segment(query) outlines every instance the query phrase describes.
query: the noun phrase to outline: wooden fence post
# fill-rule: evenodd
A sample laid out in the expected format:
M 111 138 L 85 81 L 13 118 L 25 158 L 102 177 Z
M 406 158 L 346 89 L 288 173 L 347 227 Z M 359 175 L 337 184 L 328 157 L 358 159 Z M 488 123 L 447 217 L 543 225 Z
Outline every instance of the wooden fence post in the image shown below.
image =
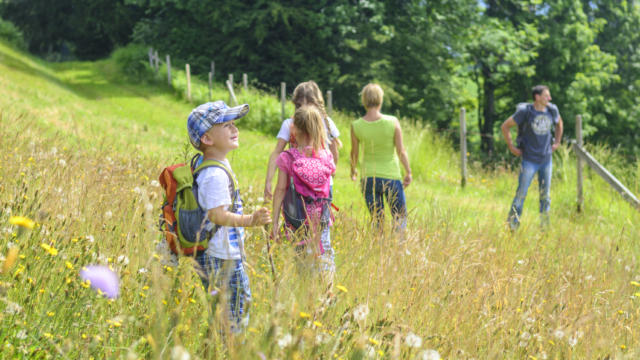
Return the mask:
M 228 74 L 228 80 L 231 84 L 233 87 L 234 83 L 234 77 L 232 73 Z
M 154 51 L 155 65 L 155 70 L 156 74 L 158 74 L 159 68 L 159 56 L 157 51 Z
M 190 65 L 188 64 L 186 64 L 186 69 L 187 87 L 187 99 L 190 103 L 191 101 L 191 82 Z
M 238 102 L 235 95 L 232 84 L 230 80 L 227 80 L 226 83 L 227 88 L 230 94 L 230 102 L 232 105 L 233 106 L 237 106 L 238 104 Z
M 461 186 L 463 189 L 466 185 L 467 179 L 467 152 L 466 129 L 466 111 L 463 106 L 460 111 L 460 143 L 461 161 L 460 165 L 461 167 Z
M 211 101 L 212 101 L 212 94 L 213 78 L 213 74 L 214 73 L 210 72 L 208 74 L 208 100 Z
M 153 59 L 153 48 L 150 47 L 148 51 L 149 63 L 151 68 L 155 67 L 154 66 Z
M 211 66 L 211 70 L 210 73 L 211 71 L 212 82 L 215 75 L 215 61 L 211 61 L 210 68 Z
M 168 85 L 170 86 L 172 85 L 171 80 L 171 66 L 170 55 L 166 55 L 167 76 L 168 81 Z
M 578 155 L 577 160 L 577 211 L 580 212 L 583 210 L 583 160 Z M 576 115 L 576 136 L 577 146 L 583 148 L 582 123 L 582 119 L 581 115 Z
M 285 82 L 281 82 L 281 108 L 282 120 L 286 119 L 285 118 L 285 112 L 286 92 L 286 84 Z
M 331 116 L 333 111 L 332 98 L 332 90 L 328 90 L 327 93 L 327 111 L 329 116 Z
M 245 93 L 248 89 L 248 77 L 246 73 L 243 73 L 243 86 Z

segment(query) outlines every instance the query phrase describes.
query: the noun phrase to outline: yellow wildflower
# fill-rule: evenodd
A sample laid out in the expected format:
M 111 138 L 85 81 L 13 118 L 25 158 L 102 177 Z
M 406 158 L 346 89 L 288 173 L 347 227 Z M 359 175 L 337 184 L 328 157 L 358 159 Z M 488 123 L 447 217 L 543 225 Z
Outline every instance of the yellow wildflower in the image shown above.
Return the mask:
M 379 345 L 379 341 L 375 340 L 377 339 L 369 338 L 368 341 L 373 345 Z
M 311 317 L 310 314 L 304 312 L 300 312 L 299 315 L 302 318 L 309 318 Z
M 348 291 L 348 290 L 345 286 L 341 285 L 337 285 L 336 288 L 341 291 L 345 293 L 349 292 Z
M 51 256 L 55 256 L 58 254 L 58 250 L 45 243 L 43 243 L 42 242 L 41 247 L 48 252 Z
M 323 324 L 317 321 L 314 321 L 313 324 L 317 327 L 322 327 L 323 325 Z
M 71 262 L 67 261 L 66 260 L 65 265 L 67 268 L 72 270 L 73 268 L 73 264 Z
M 9 220 L 10 224 L 15 225 L 17 225 L 26 228 L 31 229 L 35 226 L 35 222 L 32 220 L 26 217 L 20 216 L 11 216 Z

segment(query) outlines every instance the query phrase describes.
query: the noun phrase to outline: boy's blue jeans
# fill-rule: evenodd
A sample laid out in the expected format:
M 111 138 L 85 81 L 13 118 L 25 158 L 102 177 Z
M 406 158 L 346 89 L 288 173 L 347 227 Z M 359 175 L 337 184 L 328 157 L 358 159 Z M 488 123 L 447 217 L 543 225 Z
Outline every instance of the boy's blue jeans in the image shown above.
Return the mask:
M 229 260 L 212 257 L 205 252 L 200 254 L 195 258 L 200 268 L 199 274 L 206 292 L 209 292 L 209 284 L 212 279 L 216 287 L 221 290 L 227 292 L 224 294 L 220 293 L 216 296 L 225 296 L 229 306 L 228 313 L 228 318 L 230 323 L 231 331 L 235 333 L 242 331 L 249 322 L 248 307 L 251 300 L 251 294 L 248 277 L 244 269 L 243 263 L 243 259 L 231 259 Z
M 396 180 L 371 177 L 367 177 L 363 183 L 363 190 L 367 206 L 374 219 L 375 224 L 381 227 L 384 220 L 384 199 L 385 197 L 391 208 L 391 213 L 394 218 L 395 224 L 397 230 L 405 230 L 407 222 L 407 216 L 406 201 L 403 186 L 401 180 Z
M 552 170 L 552 160 L 541 164 L 534 163 L 523 159 L 518 180 L 518 187 L 509 212 L 508 221 L 512 230 L 516 230 L 519 227 L 520 219 L 523 210 L 523 206 L 527 193 L 529 187 L 535 175 L 538 174 L 540 210 L 542 224 L 547 225 L 549 220 L 548 213 L 550 209 L 550 189 Z

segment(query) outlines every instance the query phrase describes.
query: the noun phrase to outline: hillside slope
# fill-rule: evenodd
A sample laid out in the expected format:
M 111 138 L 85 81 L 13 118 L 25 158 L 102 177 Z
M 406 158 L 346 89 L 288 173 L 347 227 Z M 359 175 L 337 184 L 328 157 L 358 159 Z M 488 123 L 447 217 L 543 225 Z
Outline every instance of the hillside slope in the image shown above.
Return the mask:
M 230 358 L 279 357 L 349 357 L 359 355 L 406 358 L 426 349 L 435 349 L 445 358 L 633 357 L 639 354 L 638 310 L 640 278 L 639 249 L 640 215 L 591 172 L 585 180 L 586 212 L 575 213 L 575 162 L 567 147 L 555 155 L 552 188 L 552 227 L 544 233 L 538 227 L 536 183 L 532 186 L 525 208 L 524 225 L 516 235 L 507 232 L 503 222 L 517 183 L 517 174 L 503 169 L 487 172 L 475 167 L 466 189 L 459 188 L 457 155 L 449 143 L 427 130 L 403 124 L 416 181 L 406 190 L 411 217 L 406 240 L 402 245 L 387 231 L 385 236 L 370 228 L 359 187 L 348 178 L 349 116 L 335 114 L 344 142 L 335 183 L 336 223 L 332 231 L 338 268 L 330 301 L 318 279 L 298 268 L 293 251 L 286 243 L 274 246 L 277 280 L 272 283 L 262 230 L 250 228 L 247 249 L 254 304 L 245 345 L 223 349 L 222 339 L 207 323 L 207 300 L 186 258 L 177 269 L 162 269 L 153 256 L 160 191 L 153 183 L 161 168 L 184 157 L 189 150 L 184 129 L 186 117 L 193 107 L 160 84 L 142 85 L 119 81 L 110 61 L 50 64 L 31 57 L 0 43 L 0 170 L 0 228 L 0 252 L 6 255 L 9 244 L 19 247 L 22 257 L 0 275 L 4 314 L 0 319 L 0 330 L 14 344 L 7 348 L 16 356 L 63 356 L 72 358 L 142 356 L 164 357 L 179 345 L 197 357 L 211 357 L 211 351 L 225 351 Z M 239 178 L 247 210 L 260 206 L 266 160 L 275 143 L 273 135 L 242 129 L 240 147 L 230 158 Z M 121 297 L 113 302 L 94 297 L 77 278 L 78 268 L 94 262 L 111 264 L 121 275 Z M 9 215 L 23 215 L 36 219 L 39 225 L 27 232 L 8 226 Z M 363 321 L 352 314 L 364 305 L 368 310 Z M 288 345 L 277 345 L 288 333 L 292 340 Z M 593 148 L 597 155 L 608 156 L 607 150 Z M 619 169 L 633 174 L 640 169 Z M 629 185 L 637 193 L 638 183 Z

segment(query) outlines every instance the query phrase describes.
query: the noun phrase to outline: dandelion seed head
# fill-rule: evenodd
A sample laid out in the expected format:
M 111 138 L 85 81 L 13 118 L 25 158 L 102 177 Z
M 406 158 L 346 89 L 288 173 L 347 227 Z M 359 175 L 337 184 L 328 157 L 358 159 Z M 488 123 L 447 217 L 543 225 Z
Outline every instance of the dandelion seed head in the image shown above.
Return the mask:
M 355 308 L 353 312 L 353 316 L 356 321 L 365 321 L 369 313 L 369 309 L 367 305 L 366 304 L 362 304 Z
M 441 357 L 437 350 L 432 349 L 428 349 L 423 351 L 418 354 L 417 358 L 423 360 L 441 360 Z
M 180 345 L 174 346 L 171 351 L 171 360 L 190 360 L 191 358 L 190 354 L 189 353 L 183 346 Z
M 111 219 L 113 215 L 111 211 L 109 210 L 107 211 L 106 211 L 104 215 L 105 219 Z
M 59 159 L 58 163 L 61 167 L 65 167 L 67 164 L 65 160 L 63 159 Z
M 160 185 L 158 181 L 156 180 L 152 180 L 150 183 L 151 186 L 154 187 L 160 187 Z
M 422 345 L 422 338 L 412 332 L 409 332 L 405 337 L 405 343 L 408 347 L 415 348 L 420 348 Z
M 282 349 L 289 346 L 292 343 L 293 339 L 291 334 L 287 333 L 288 334 L 285 334 L 277 340 L 277 345 Z
M 553 336 L 557 339 L 561 339 L 563 338 L 565 334 L 564 333 L 561 329 L 558 329 L 554 331 Z

